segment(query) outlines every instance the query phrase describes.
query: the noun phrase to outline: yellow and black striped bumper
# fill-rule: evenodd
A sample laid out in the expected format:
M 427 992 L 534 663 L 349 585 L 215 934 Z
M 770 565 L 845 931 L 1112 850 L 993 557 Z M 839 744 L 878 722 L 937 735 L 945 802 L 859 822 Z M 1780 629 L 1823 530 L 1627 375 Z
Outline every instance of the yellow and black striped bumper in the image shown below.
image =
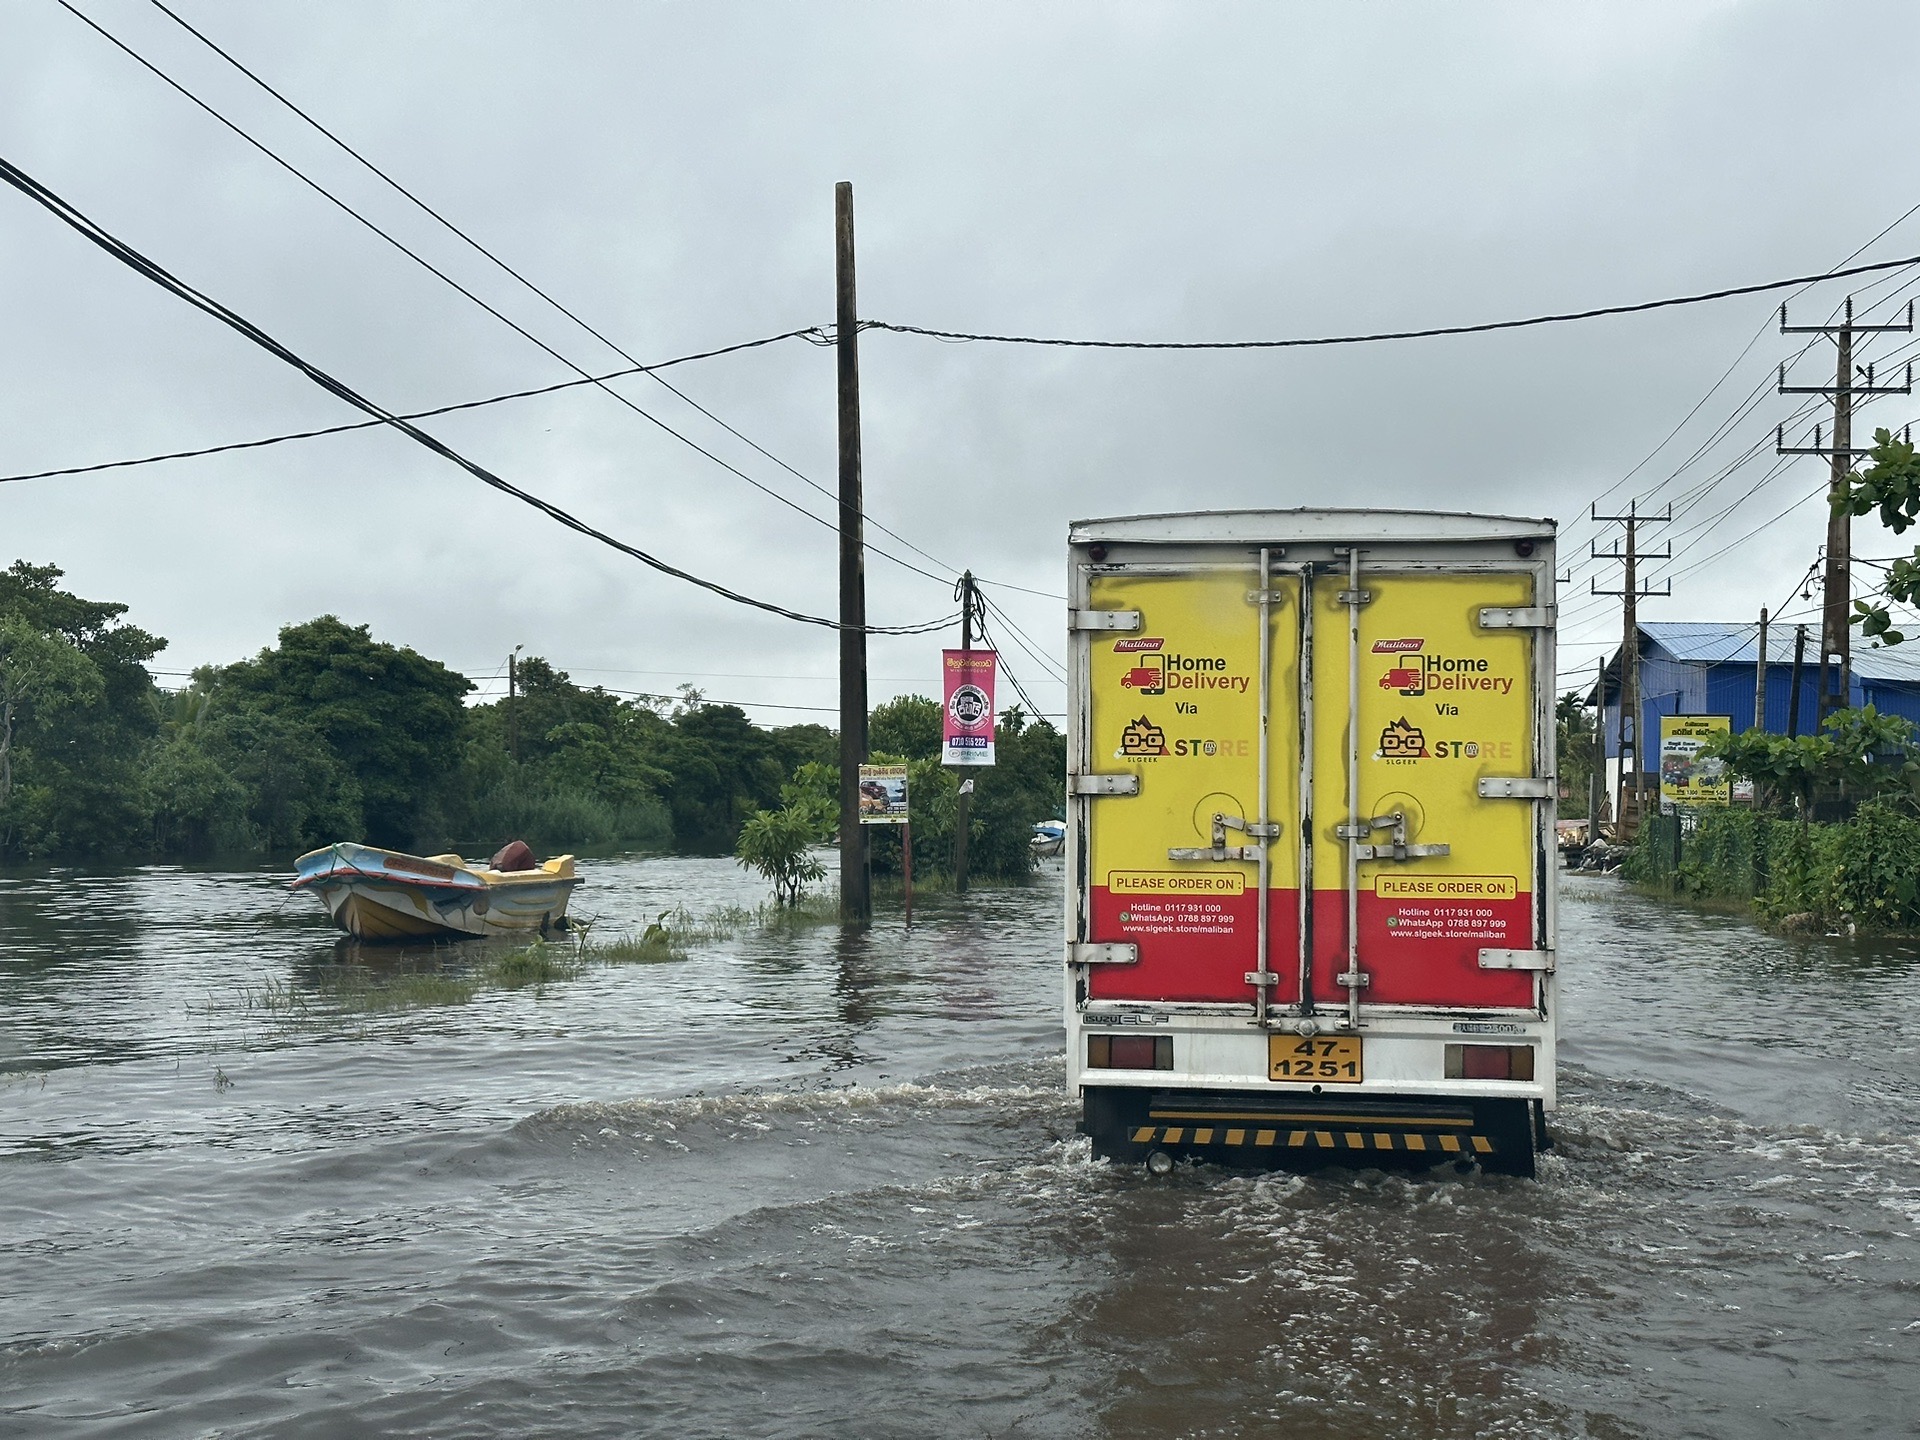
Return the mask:
M 1494 1140 L 1471 1129 L 1471 1122 L 1437 1121 L 1429 1117 L 1345 1116 L 1320 1114 L 1223 1116 L 1152 1112 L 1151 1123 L 1132 1126 L 1127 1137 L 1135 1144 L 1178 1146 L 1221 1146 L 1233 1149 L 1262 1149 L 1393 1152 L 1435 1157 L 1489 1155 L 1496 1151 Z
M 1404 1131 L 1162 1126 L 1136 1126 L 1129 1138 L 1135 1143 L 1151 1144 L 1303 1149 L 1396 1151 L 1404 1153 L 1429 1153 L 1437 1156 L 1492 1153 L 1495 1147 L 1488 1137 L 1471 1133 L 1465 1134 Z

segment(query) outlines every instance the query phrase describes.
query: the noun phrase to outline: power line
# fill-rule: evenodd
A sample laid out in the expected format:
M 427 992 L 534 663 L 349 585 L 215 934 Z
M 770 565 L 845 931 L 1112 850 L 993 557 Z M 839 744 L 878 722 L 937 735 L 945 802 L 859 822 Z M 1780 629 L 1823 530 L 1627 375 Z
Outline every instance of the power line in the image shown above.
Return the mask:
M 541 396 L 622 377 L 820 334 L 817 327 L 796 330 L 634 367 L 402 414 L 397 418 L 415 420 L 491 406 L 508 401 Z M 2 476 L 2 483 L 79 475 L 272 446 L 288 442 L 384 427 L 385 420 L 367 420 L 313 429 L 146 456 Z
M 840 622 L 751 597 L 677 567 L 593 527 L 553 503 L 515 485 L 474 462 L 408 421 L 380 406 L 299 355 L 236 312 L 198 290 L 114 236 L 5 158 L 0 156 L 0 177 L 114 258 L 235 331 L 357 409 L 384 422 L 488 485 L 538 510 L 564 526 L 641 561 L 652 568 L 734 602 L 802 623 L 840 630 Z M 953 616 L 908 627 L 862 627 L 870 633 L 897 634 L 919 633 L 951 625 Z
M 424 269 L 559 362 L 662 431 L 788 508 L 832 530 L 835 522 L 824 519 L 746 473 L 604 383 L 591 378 L 589 372 L 526 329 L 315 180 L 66 0 L 55 2 L 147 70 L 296 179 Z
M 153 6 L 452 235 L 606 347 L 637 368 L 623 373 L 644 373 L 690 407 L 837 506 L 842 503 L 837 494 L 823 486 L 638 361 L 635 356 L 427 202 L 195 26 L 159 0 L 149 0 Z M 563 363 L 585 376 L 585 371 L 517 325 L 330 194 L 321 192 L 448 284 Z M 602 383 L 601 389 L 766 494 L 829 529 L 837 528 L 834 523 L 812 513 L 716 457 Z M 869 515 L 865 522 L 950 573 L 938 576 L 873 545 L 865 548 L 923 577 L 947 583 L 958 570 Z M 321 188 L 123 44 L 114 41 L 131 56 L 316 189 Z M 818 329 L 804 332 L 808 339 L 818 336 L 821 344 L 830 343 Z M 95 23 L 93 28 L 112 38 Z
M 875 329 L 952 341 L 1078 348 L 1177 351 L 1251 350 L 1337 346 L 1452 336 L 1519 329 L 1698 304 L 1744 295 L 1761 293 L 1920 264 L 1918 256 L 1669 298 L 1516 319 L 1423 329 L 1270 340 L 1234 341 L 1146 341 L 1045 337 L 952 331 L 873 320 L 861 321 L 862 329 Z
M 1066 676 L 1064 668 L 1040 651 L 1038 647 L 999 605 L 983 594 L 981 600 L 1001 622 L 1005 623 L 1022 649 L 1039 663 L 1047 673 L 1049 679 L 1064 683 Z

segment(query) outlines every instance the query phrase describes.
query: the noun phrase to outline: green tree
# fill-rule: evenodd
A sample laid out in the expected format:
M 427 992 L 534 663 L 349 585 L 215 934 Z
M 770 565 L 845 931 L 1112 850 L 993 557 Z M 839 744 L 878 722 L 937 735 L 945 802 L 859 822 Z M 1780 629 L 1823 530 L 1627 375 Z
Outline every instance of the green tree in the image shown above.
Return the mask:
M 667 791 L 677 847 L 697 853 L 725 853 L 733 849 L 742 824 L 754 811 L 775 804 L 784 780 L 769 733 L 754 726 L 737 706 L 699 704 L 676 717 L 660 751 L 663 767 L 671 776 Z
M 1863 795 L 1896 788 L 1913 789 L 1920 778 L 1920 764 L 1910 758 L 1915 726 L 1901 717 L 1880 715 L 1872 705 L 1831 713 L 1823 723 L 1823 734 L 1795 737 L 1772 735 L 1758 729 L 1712 737 L 1702 749 L 1702 757 L 1724 759 L 1730 772 L 1783 798 L 1792 797 L 1804 827 L 1809 821 L 1816 796 L 1845 787 Z
M 1556 738 L 1557 772 L 1569 798 L 1560 802 L 1559 811 L 1563 818 L 1582 818 L 1586 817 L 1590 791 L 1590 782 L 1596 763 L 1593 713 L 1576 690 L 1561 693 L 1556 702 Z
M 0 740 L 6 750 L 6 796 L 0 803 L 0 857 L 101 855 L 138 849 L 147 839 L 149 810 L 144 780 L 144 754 L 160 723 L 160 705 L 145 664 L 164 647 L 166 641 L 122 621 L 126 605 L 85 599 L 59 588 L 60 568 L 18 561 L 0 573 L 0 617 L 6 620 L 9 681 L 0 682 L 12 694 L 11 717 L 0 722 Z
M 1920 455 L 1911 444 L 1883 428 L 1875 430 L 1867 468 L 1851 475 L 1833 501 L 1834 511 L 1861 517 L 1875 512 L 1883 525 L 1898 536 L 1920 520 Z M 1904 642 L 1905 634 L 1892 626 L 1891 604 L 1920 605 L 1920 547 L 1915 548 L 1913 555 L 1893 560 L 1877 595 L 1854 600 L 1854 620 L 1864 636 L 1889 646 Z
M 458 769 L 465 718 L 461 699 L 473 686 L 464 676 L 412 650 L 373 640 L 368 626 L 350 626 L 330 614 L 281 629 L 278 645 L 219 673 L 220 684 L 265 713 L 312 728 L 344 766 L 358 788 L 366 837 L 376 844 L 405 847 L 432 826 L 444 785 Z
M 796 905 L 806 885 L 820 880 L 826 874 L 822 862 L 808 849 L 814 842 L 814 827 L 807 814 L 785 807 L 777 810 L 757 810 L 742 823 L 735 852 L 740 864 L 759 873 L 774 886 L 776 904 Z
M 869 747 L 871 751 L 897 756 L 907 760 L 925 759 L 939 755 L 942 749 L 943 717 L 942 707 L 930 698 L 919 695 L 903 695 L 874 709 L 869 718 Z
M 0 807 L 5 807 L 13 792 L 14 752 L 16 740 L 36 731 L 50 738 L 65 719 L 101 699 L 105 685 L 97 667 L 63 635 L 43 631 L 19 614 L 0 614 Z

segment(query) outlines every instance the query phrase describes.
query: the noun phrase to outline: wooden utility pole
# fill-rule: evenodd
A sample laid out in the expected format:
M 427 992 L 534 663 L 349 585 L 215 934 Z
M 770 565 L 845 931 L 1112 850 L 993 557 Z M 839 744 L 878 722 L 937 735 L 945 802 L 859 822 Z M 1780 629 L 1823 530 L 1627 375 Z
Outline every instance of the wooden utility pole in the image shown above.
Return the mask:
M 1778 386 L 1780 394 L 1821 394 L 1833 398 L 1833 444 L 1824 447 L 1820 427 L 1816 427 L 1814 447 L 1785 447 L 1782 425 L 1776 432 L 1777 453 L 1824 455 L 1830 463 L 1828 534 L 1825 555 L 1818 714 L 1822 717 L 1851 703 L 1850 641 L 1852 622 L 1850 567 L 1851 514 L 1842 507 L 1854 456 L 1869 452 L 1851 444 L 1853 400 L 1912 392 L 1912 366 L 1908 362 L 1905 385 L 1877 386 L 1871 365 L 1861 368 L 1855 366 L 1853 342 L 1855 334 L 1913 331 L 1914 307 L 1910 301 L 1905 322 L 1880 325 L 1855 324 L 1852 297 L 1847 297 L 1840 325 L 1789 326 L 1785 303 L 1780 307 L 1781 334 L 1821 334 L 1833 337 L 1837 349 L 1835 383 L 1831 386 L 1787 386 L 1785 361 L 1781 363 Z
M 964 894 L 968 887 L 968 849 L 973 778 L 970 773 L 962 778 L 957 799 L 953 853 L 955 893 Z M 969 653 L 972 647 L 975 598 L 975 582 L 970 570 L 963 573 L 958 587 L 961 604 L 961 650 Z
M 1671 595 L 1670 582 L 1658 593 L 1642 586 L 1637 575 L 1638 560 L 1671 558 L 1670 546 L 1656 555 L 1637 550 L 1637 530 L 1639 523 L 1665 523 L 1671 519 L 1670 510 L 1658 516 L 1638 516 L 1636 503 L 1630 502 L 1629 512 L 1623 516 L 1600 517 L 1594 507 L 1593 518 L 1604 523 L 1624 523 L 1625 547 L 1602 553 L 1593 545 L 1592 557 L 1624 562 L 1623 588 L 1616 590 L 1600 590 L 1595 580 L 1592 585 L 1593 594 L 1623 597 L 1623 641 L 1621 649 L 1620 699 L 1621 707 L 1618 724 L 1619 784 L 1615 810 L 1616 840 L 1627 841 L 1638 823 L 1645 760 L 1640 708 L 1637 632 L 1637 600 Z M 1628 812 L 1629 776 L 1634 805 L 1631 817 Z M 1626 764 L 1629 748 L 1635 761 L 1631 772 Z
M 851 182 L 839 182 L 835 188 L 836 320 L 840 566 L 840 880 L 842 924 L 865 926 L 872 919 L 867 835 L 860 821 L 859 769 L 868 756 L 868 715 L 863 518 L 853 196 Z
M 1755 713 L 1753 728 L 1765 732 L 1767 650 L 1768 645 L 1769 611 L 1763 606 L 1760 612 L 1756 658 Z
M 521 647 L 517 646 L 508 658 L 507 677 L 508 686 L 507 713 L 510 758 L 517 764 L 519 760 L 518 747 L 517 684 L 517 655 Z

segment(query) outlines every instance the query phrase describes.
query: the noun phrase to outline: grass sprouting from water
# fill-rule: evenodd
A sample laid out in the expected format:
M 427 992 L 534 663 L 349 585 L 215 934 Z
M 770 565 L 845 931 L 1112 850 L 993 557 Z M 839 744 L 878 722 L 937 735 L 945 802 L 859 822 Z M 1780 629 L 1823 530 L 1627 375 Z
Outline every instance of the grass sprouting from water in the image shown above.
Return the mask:
M 244 990 L 244 1008 L 283 1028 L 328 1028 L 351 1016 L 371 1016 L 467 1004 L 488 990 L 513 991 L 577 980 L 594 967 L 673 963 L 686 960 L 693 948 L 728 941 L 750 933 L 781 933 L 839 922 L 836 896 L 805 896 L 798 905 L 722 906 L 696 914 L 683 906 L 662 913 L 642 931 L 598 936 L 592 921 L 577 921 L 565 939 L 538 938 L 511 949 L 451 946 L 444 967 L 387 969 L 361 962 L 325 967 L 304 984 L 273 976 Z
M 582 947 L 563 942 L 555 943 L 539 938 L 522 948 L 494 955 L 478 973 L 480 982 L 506 989 L 516 989 L 531 985 L 537 986 L 575 977 L 584 966 Z

